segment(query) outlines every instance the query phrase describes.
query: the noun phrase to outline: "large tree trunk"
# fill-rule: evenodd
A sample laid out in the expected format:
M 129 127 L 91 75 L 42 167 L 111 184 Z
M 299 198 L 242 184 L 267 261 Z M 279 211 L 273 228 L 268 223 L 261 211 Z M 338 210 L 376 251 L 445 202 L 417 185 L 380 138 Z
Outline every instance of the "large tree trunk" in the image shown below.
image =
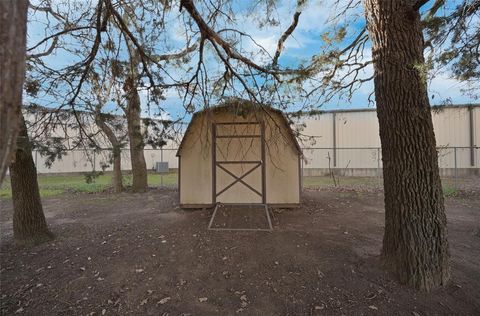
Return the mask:
M 32 155 L 31 148 L 24 119 L 20 117 L 21 124 L 16 146 L 15 160 L 10 166 L 10 172 L 13 204 L 14 208 L 13 224 L 14 238 L 16 242 L 21 244 L 36 243 L 51 239 L 53 235 L 48 229 L 42 207 L 38 186 L 36 169 Z
M 126 84 L 125 83 L 127 94 L 127 109 L 126 113 L 128 129 L 128 133 L 130 144 L 130 150 L 132 169 L 133 179 L 132 188 L 134 192 L 144 192 L 148 188 L 146 163 L 144 156 L 144 142 L 141 130 L 141 106 L 140 99 L 134 80 L 128 77 Z
M 384 261 L 398 276 L 401 282 L 419 289 L 428 290 L 444 284 L 450 279 L 449 256 L 446 221 L 442 188 L 439 173 L 435 139 L 427 91 L 426 78 L 422 72 L 424 44 L 419 12 L 412 8 L 415 1 L 407 0 L 365 0 L 367 25 L 372 44 L 375 77 L 374 83 L 383 159 L 385 206 L 385 229 L 382 253 Z
M 104 120 L 101 113 L 96 115 L 95 120 L 97 125 L 107 137 L 112 146 L 113 162 L 113 170 L 112 185 L 114 189 L 114 192 L 119 193 L 123 191 L 123 187 L 121 167 L 121 148 L 120 143 L 117 138 L 113 131 Z
M 26 44 L 26 37 L 28 0 L 0 0 L 0 7 L 0 100 L 0 184 L 2 183 L 7 167 L 9 166 L 15 151 L 15 141 L 18 131 L 19 118 L 22 101 L 23 84 L 25 76 Z

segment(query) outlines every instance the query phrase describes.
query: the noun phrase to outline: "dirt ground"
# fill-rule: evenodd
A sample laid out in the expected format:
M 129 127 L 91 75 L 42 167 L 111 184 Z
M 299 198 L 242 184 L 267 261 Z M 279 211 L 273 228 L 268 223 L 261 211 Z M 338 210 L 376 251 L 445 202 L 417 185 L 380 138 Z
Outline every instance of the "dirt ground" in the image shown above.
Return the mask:
M 207 231 L 212 210 L 185 211 L 178 208 L 176 190 L 153 189 L 145 194 L 72 194 L 44 199 L 44 207 L 49 225 L 57 237 L 54 241 L 27 249 L 16 248 L 12 243 L 12 206 L 10 200 L 0 201 L 1 247 L 1 314 L 8 315 L 239 315 L 480 315 L 480 194 L 460 195 L 446 199 L 452 262 L 453 281 L 448 286 L 428 294 L 417 292 L 398 284 L 392 276 L 382 270 L 379 262 L 384 216 L 382 192 L 335 189 L 305 190 L 302 208 L 290 210 L 273 210 L 272 215 L 273 232 L 231 231 Z

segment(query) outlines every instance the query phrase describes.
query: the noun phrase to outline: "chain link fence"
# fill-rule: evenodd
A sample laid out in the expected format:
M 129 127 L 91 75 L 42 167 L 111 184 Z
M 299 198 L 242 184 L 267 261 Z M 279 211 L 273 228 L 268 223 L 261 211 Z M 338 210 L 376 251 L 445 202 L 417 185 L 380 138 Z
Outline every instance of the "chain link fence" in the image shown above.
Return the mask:
M 51 164 L 47 164 L 47 158 L 42 156 L 38 151 L 33 152 L 34 159 L 37 169 L 37 174 L 62 173 L 80 173 L 96 171 L 112 171 L 112 151 L 108 149 L 102 150 L 90 150 L 72 150 L 67 152 L 57 159 Z M 154 171 L 156 162 L 169 162 L 169 168 L 178 169 L 178 160 L 176 156 L 177 149 L 172 148 L 166 149 L 162 148 L 160 149 L 145 149 L 144 152 L 147 168 Z M 121 150 L 122 170 L 128 171 L 131 170 L 130 152 L 128 148 Z
M 381 184 L 382 168 L 381 148 L 377 147 L 361 148 L 303 148 L 302 171 L 302 179 L 305 187 L 314 186 L 316 182 L 320 184 L 331 183 L 336 184 L 336 179 L 342 183 L 356 182 L 360 178 L 364 178 L 367 183 L 377 180 L 376 184 Z M 48 166 L 46 164 L 46 158 L 41 156 L 39 152 L 33 152 L 38 174 L 58 174 L 81 173 L 102 172 L 107 173 L 112 170 L 111 155 L 111 150 L 71 150 Z M 480 178 L 480 147 L 437 147 L 439 160 L 440 174 L 444 178 L 456 188 L 464 181 Z M 178 160 L 176 156 L 177 148 L 163 148 L 159 149 L 144 149 L 147 168 L 151 173 L 160 176 L 162 186 L 164 174 L 155 173 L 156 162 L 168 162 L 170 180 L 166 182 L 171 186 L 176 185 L 176 177 L 172 175 L 178 171 Z M 122 169 L 127 176 L 131 170 L 130 153 L 128 149 L 124 149 L 121 154 L 122 162 Z
M 382 155 L 380 147 L 369 148 L 303 148 L 302 173 L 302 181 L 303 187 L 316 187 L 328 185 L 350 185 L 383 186 Z M 437 147 L 438 161 L 444 187 L 453 189 L 480 190 L 480 147 Z

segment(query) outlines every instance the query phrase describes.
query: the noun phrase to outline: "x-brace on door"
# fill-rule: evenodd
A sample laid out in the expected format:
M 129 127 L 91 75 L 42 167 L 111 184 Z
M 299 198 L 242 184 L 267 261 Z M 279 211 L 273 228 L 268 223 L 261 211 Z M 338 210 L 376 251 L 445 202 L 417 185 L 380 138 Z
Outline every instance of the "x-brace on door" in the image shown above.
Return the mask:
M 226 122 L 212 124 L 212 137 L 213 141 L 212 146 L 213 194 L 212 198 L 214 204 L 218 202 L 225 204 L 265 204 L 266 199 L 265 192 L 265 132 L 263 122 Z

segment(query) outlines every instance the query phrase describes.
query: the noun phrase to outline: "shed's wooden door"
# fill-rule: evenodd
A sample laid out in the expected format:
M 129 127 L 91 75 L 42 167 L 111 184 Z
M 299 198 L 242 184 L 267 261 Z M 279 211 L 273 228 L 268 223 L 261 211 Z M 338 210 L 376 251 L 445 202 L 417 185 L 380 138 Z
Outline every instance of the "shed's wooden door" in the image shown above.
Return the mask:
M 213 199 L 214 203 L 235 204 L 239 203 L 244 204 L 258 204 L 265 203 L 265 167 L 264 163 L 265 159 L 264 127 L 263 124 L 258 122 L 229 122 L 227 123 L 217 123 L 212 125 L 213 143 L 212 149 L 213 165 Z

